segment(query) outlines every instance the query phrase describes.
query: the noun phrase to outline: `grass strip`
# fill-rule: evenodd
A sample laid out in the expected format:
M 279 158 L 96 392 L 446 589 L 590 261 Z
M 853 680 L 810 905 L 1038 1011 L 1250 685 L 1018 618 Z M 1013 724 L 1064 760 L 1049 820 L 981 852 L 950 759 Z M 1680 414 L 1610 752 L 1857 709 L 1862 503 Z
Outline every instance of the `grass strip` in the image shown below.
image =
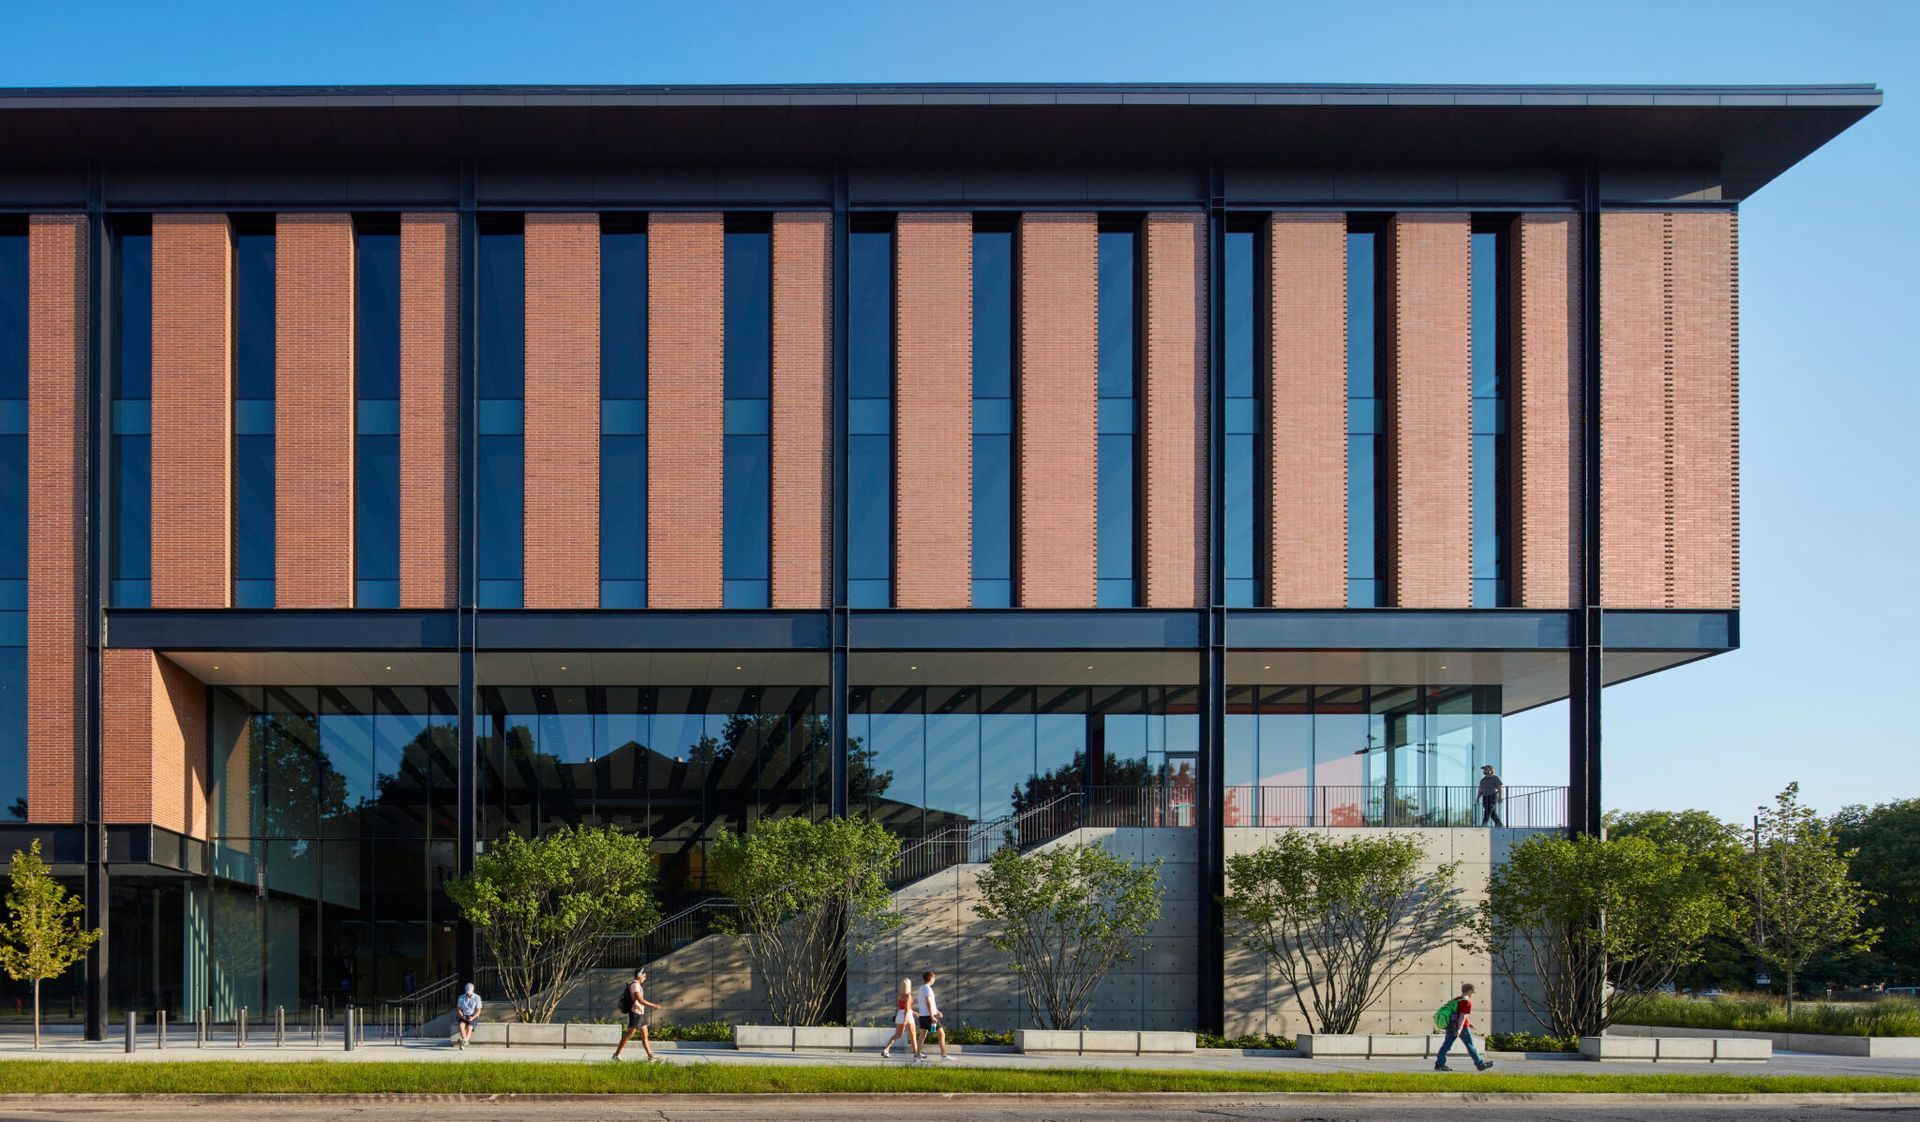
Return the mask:
M 0 1061 L 0 1093 L 77 1094 L 100 1093 L 147 1094 L 623 1094 L 968 1093 L 1317 1092 L 1630 1093 L 1717 1094 L 1920 1093 L 1920 1077 L 1820 1076 L 1745 1074 L 1470 1074 L 969 1068 L 868 1068 L 707 1063 L 658 1065 L 598 1063 L 565 1064 L 483 1061 L 453 1063 L 245 1062 L 173 1062 Z

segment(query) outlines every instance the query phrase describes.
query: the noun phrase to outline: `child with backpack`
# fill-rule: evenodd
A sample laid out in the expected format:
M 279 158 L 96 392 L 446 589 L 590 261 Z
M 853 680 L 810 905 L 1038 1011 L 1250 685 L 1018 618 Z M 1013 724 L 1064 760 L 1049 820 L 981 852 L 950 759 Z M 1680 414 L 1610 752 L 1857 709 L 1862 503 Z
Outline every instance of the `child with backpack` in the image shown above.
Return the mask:
M 1454 1070 L 1447 1066 L 1446 1060 L 1449 1050 L 1457 1039 L 1463 1043 L 1477 1070 L 1484 1071 L 1493 1066 L 1493 1061 L 1484 1061 L 1475 1047 L 1469 1018 L 1472 1008 L 1471 996 L 1476 990 L 1470 982 L 1462 985 L 1461 994 L 1436 1010 L 1434 1021 L 1436 1030 L 1444 1032 L 1445 1036 L 1437 1055 L 1435 1070 L 1444 1072 Z

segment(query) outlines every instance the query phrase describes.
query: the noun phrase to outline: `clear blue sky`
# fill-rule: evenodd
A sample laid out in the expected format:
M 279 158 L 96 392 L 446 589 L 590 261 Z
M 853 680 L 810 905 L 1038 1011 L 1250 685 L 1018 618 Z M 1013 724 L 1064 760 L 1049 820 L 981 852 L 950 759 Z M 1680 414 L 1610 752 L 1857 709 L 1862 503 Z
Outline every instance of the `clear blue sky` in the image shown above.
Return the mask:
M 1700 806 L 1739 820 L 1791 779 L 1818 808 L 1920 796 L 1920 704 L 1920 506 L 1911 490 L 1920 479 L 1920 364 L 1914 356 L 1920 216 L 1920 3 L 1377 3 L 1023 2 L 915 3 L 497 3 L 38 3 L 16 0 L 0 41 L 0 82 L 11 85 L 937 81 L 1236 81 L 1751 83 L 1879 82 L 1889 104 L 1742 207 L 1743 651 L 1607 691 L 1607 805 L 1625 808 Z M 1557 706 L 1507 722 L 1508 781 L 1564 783 L 1565 707 Z

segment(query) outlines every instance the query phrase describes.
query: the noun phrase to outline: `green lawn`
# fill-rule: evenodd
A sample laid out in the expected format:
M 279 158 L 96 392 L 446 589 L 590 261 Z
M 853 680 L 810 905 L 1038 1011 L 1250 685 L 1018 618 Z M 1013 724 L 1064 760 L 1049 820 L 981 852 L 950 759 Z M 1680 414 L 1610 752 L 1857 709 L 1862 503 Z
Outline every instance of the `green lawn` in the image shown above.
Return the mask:
M 558 1064 L 481 1061 L 467 1063 L 227 1062 L 136 1062 L 0 1061 L 0 1093 L 279 1093 L 590 1094 L 613 1093 L 840 1093 L 1195 1092 L 1376 1092 L 1456 1090 L 1478 1092 L 1647 1092 L 1708 1094 L 1882 1092 L 1920 1093 L 1920 1078 L 1578 1073 L 1555 1075 L 1170 1071 L 978 1068 L 867 1068 L 717 1064 Z

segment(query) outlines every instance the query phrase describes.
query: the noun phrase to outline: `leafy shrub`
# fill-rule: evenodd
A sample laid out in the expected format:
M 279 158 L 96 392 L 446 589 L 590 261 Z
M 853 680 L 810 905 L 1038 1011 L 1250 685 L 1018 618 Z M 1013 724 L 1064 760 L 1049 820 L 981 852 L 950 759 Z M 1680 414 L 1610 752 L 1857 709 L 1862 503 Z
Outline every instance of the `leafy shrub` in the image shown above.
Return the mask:
M 1783 1000 L 1761 995 L 1742 995 L 1711 999 L 1660 996 L 1648 999 L 1633 1013 L 1633 1023 L 1654 1026 L 1862 1036 L 1920 1037 L 1920 1001 L 1891 997 L 1858 1004 L 1824 1004 L 1801 1001 L 1794 1006 L 1790 1016 Z
M 1208 1049 L 1231 1049 L 1294 1050 L 1297 1046 L 1295 1039 L 1271 1033 L 1261 1034 L 1246 1034 L 1229 1038 L 1219 1034 L 1208 1032 L 1196 1032 L 1198 1047 Z
M 992 1030 L 962 1023 L 958 1028 L 948 1028 L 947 1033 L 948 1043 L 960 1045 L 998 1045 L 1013 1046 L 1015 1033 L 1011 1030 Z
M 659 1041 L 707 1042 L 729 1042 L 732 1038 L 732 1026 L 724 1022 L 699 1022 L 688 1024 L 666 1024 L 653 1027 L 651 1034 L 653 1039 Z
M 1489 1050 L 1496 1051 L 1556 1053 L 1573 1053 L 1579 1050 L 1578 1037 L 1563 1037 L 1525 1032 L 1497 1032 L 1487 1035 L 1487 1046 Z

